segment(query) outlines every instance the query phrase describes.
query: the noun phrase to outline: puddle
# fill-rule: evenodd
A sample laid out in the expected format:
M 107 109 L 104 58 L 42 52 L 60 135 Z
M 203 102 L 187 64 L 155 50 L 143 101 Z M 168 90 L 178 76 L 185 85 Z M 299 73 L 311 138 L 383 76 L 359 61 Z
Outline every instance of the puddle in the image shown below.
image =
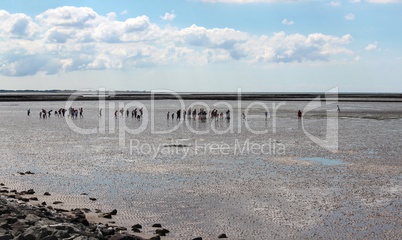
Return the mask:
M 342 161 L 338 160 L 324 158 L 318 157 L 313 157 L 309 158 L 300 158 L 300 160 L 307 161 L 314 161 L 324 165 L 337 165 L 342 164 Z

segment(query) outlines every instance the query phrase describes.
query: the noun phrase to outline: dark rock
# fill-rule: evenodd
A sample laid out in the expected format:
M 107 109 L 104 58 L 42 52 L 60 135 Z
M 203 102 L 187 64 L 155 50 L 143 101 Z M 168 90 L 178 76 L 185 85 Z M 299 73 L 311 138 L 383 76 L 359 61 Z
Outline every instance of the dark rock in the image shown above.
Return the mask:
M 43 240 L 57 240 L 61 239 L 55 236 L 47 236 L 43 238 L 40 239 Z
M 226 234 L 221 234 L 217 237 L 220 238 L 227 238 Z
M 59 208 L 54 208 L 54 210 L 56 210 L 58 212 L 70 212 L 68 210 Z
M 21 198 L 20 200 L 25 202 L 29 202 L 31 200 L 28 198 Z
M 67 230 L 59 230 L 61 231 L 57 231 L 54 235 L 56 238 L 57 239 L 62 239 L 71 237 L 71 236 L 68 232 Z
M 25 174 L 34 174 L 34 173 L 30 171 L 26 171 Z
M 192 240 L 202 240 L 202 237 L 195 237 L 197 238 L 193 238 Z
M 9 240 L 13 239 L 13 235 L 12 237 L 10 234 L 7 234 L 0 236 L 0 240 Z
M 98 199 L 94 198 L 88 198 L 92 201 L 96 201 Z
M 132 227 L 132 231 L 138 233 L 142 232 L 137 228 L 133 227 Z
M 55 204 L 55 205 L 63 203 L 64 202 L 58 201 L 54 201 L 53 204 Z
M 110 214 L 112 215 L 116 215 L 117 214 L 117 210 L 115 209 L 111 211 Z
M 49 196 L 52 195 L 48 192 L 45 192 L 44 194 L 45 196 Z
M 157 223 L 155 224 L 153 224 L 152 227 L 159 228 L 163 227 L 162 226 L 161 224 Z
M 75 217 L 71 219 L 71 223 L 80 223 L 84 225 L 84 226 L 88 226 L 90 225 L 86 218 L 85 214 L 80 209 L 76 209 L 71 211 L 73 212 L 71 213 L 75 214 Z
M 18 218 L 14 217 L 8 217 L 7 219 L 6 217 L 7 224 L 13 224 L 17 222 L 18 220 Z
M 103 236 L 107 236 L 114 235 L 115 233 L 115 229 L 111 228 L 101 228 L 100 230 Z
M 85 216 L 83 211 L 81 209 L 77 208 L 75 209 L 71 209 L 71 211 L 74 215 L 79 216 Z
M 142 229 L 142 226 L 140 224 L 136 224 L 131 227 L 134 228 Z
M 86 214 L 87 213 L 91 212 L 91 210 L 87 208 L 82 208 L 82 212 L 83 210 Z
M 15 193 L 17 193 L 17 190 L 13 189 L 15 190 L 11 190 L 10 192 Z
M 38 198 L 36 197 L 32 197 L 30 198 L 29 199 L 29 200 L 36 201 L 38 201 Z
M 82 193 L 79 195 L 89 195 L 86 193 Z
M 156 228 L 155 233 L 161 236 L 166 236 L 166 234 L 170 232 L 169 230 L 165 229 L 157 229 Z
M 54 235 L 57 231 L 57 230 L 48 226 L 43 226 L 45 227 L 35 227 L 36 229 L 35 228 L 37 235 L 38 233 L 38 238 L 36 239 L 42 239 L 49 236 Z
M 46 202 L 42 202 L 41 205 L 45 206 L 46 204 L 47 206 Z
M 1 191 L 0 189 L 0 193 L 9 193 L 9 191 L 4 189 L 2 189 Z
M 109 238 L 111 240 L 160 240 L 160 236 L 156 236 L 148 239 L 145 239 L 141 237 L 127 234 L 128 233 L 118 233 Z
M 28 214 L 25 218 L 25 220 L 31 223 L 34 223 L 40 220 L 41 218 L 38 216 L 34 214 Z
M 23 172 L 16 172 L 19 173 L 21 175 L 25 175 L 25 173 Z
M 5 222 L 1 222 L 0 225 L 0 229 L 3 229 L 7 230 L 11 229 L 11 227 L 7 222 L 6 220 Z
M 4 183 L 0 183 L 0 186 L 5 186 Z
M 32 189 L 28 189 L 30 190 L 25 191 L 25 194 L 30 194 L 31 195 L 35 193 L 36 192 Z

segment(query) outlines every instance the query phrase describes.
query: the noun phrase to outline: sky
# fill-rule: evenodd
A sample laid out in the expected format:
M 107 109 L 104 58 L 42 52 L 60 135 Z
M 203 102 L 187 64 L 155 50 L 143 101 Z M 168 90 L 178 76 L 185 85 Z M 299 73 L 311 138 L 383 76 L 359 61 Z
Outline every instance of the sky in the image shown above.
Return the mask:
M 324 92 L 335 87 L 341 92 L 402 92 L 402 0 L 227 0 L 4 0 L 0 0 L 0 89 L 24 90 L 65 89 L 96 89 L 141 91 L 148 90 L 167 90 L 183 92 L 236 92 L 239 88 L 243 92 Z

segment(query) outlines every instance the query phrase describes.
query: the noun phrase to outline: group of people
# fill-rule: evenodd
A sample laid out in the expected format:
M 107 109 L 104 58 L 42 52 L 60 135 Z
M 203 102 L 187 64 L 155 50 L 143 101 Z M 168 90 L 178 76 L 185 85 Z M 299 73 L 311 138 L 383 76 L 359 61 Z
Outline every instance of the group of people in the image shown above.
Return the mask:
M 44 119 L 50 117 L 52 112 L 54 112 L 55 116 L 60 117 L 65 117 L 65 113 L 68 112 L 68 117 L 70 117 L 74 119 L 78 118 L 79 115 L 81 119 L 82 117 L 83 119 L 83 108 L 80 108 L 76 109 L 71 107 L 67 110 L 61 107 L 59 110 L 52 111 L 54 110 L 48 110 L 42 109 L 39 113 L 39 117 Z M 27 115 L 29 116 L 31 111 L 29 108 L 27 111 Z
M 176 111 L 176 115 L 175 115 L 174 111 L 173 113 L 167 112 L 167 119 L 172 118 L 170 119 L 174 120 L 176 116 L 176 120 L 180 121 L 181 119 L 182 113 L 185 120 L 186 116 L 190 119 L 195 120 L 197 119 L 201 121 L 206 121 L 206 120 L 208 116 L 212 119 L 216 121 L 225 119 L 224 118 L 224 116 L 223 111 L 219 113 L 217 109 L 213 109 L 213 110 L 208 112 L 206 111 L 202 108 L 201 107 L 197 113 L 197 109 L 193 109 L 193 111 L 190 107 L 186 112 L 186 110 L 182 110 L 180 109 Z M 229 122 L 230 118 L 230 110 L 226 110 L 226 118 Z
M 136 108 L 131 111 L 131 117 L 138 120 L 141 120 L 143 116 L 143 108 L 141 107 L 140 109 Z M 114 114 L 116 119 L 118 116 L 119 111 L 120 113 L 120 117 L 124 117 L 124 111 L 126 114 L 127 119 L 130 115 L 130 111 L 128 108 L 125 112 L 123 107 L 119 110 L 116 110 Z M 100 111 L 100 116 L 102 116 L 102 108 Z
M 208 116 L 213 120 L 218 121 L 224 119 L 224 114 L 221 110 L 219 113 L 217 109 L 207 112 L 201 107 L 197 113 L 197 109 L 193 109 L 193 111 L 190 107 L 187 111 L 180 109 L 173 113 L 167 112 L 167 119 L 171 119 L 174 120 L 176 115 L 176 120 L 180 121 L 183 115 L 184 120 L 188 115 L 188 119 L 206 121 Z M 75 119 L 79 117 L 83 119 L 83 108 L 76 109 L 71 107 L 68 110 L 68 117 Z M 131 118 L 141 120 L 143 116 L 143 108 L 136 108 L 131 111 Z M 116 110 L 114 114 L 117 119 L 119 111 L 120 113 L 120 117 L 124 117 L 124 112 L 127 118 L 130 116 L 130 112 L 128 108 L 126 111 L 122 108 L 120 110 Z M 42 109 L 39 113 L 39 118 L 46 118 L 50 117 L 53 110 L 48 110 Z M 63 108 L 54 111 L 55 115 L 59 117 L 64 117 L 67 110 Z M 227 120 L 230 121 L 230 110 L 227 110 L 225 115 Z M 298 114 L 297 112 L 298 119 L 302 119 L 302 111 L 298 109 Z M 30 116 L 31 109 L 27 109 L 27 115 Z M 99 111 L 99 116 L 102 117 L 102 108 Z M 269 114 L 265 111 L 265 115 L 266 121 Z M 243 119 L 247 119 L 245 113 L 242 114 Z M 340 112 L 339 106 L 337 104 L 337 111 Z

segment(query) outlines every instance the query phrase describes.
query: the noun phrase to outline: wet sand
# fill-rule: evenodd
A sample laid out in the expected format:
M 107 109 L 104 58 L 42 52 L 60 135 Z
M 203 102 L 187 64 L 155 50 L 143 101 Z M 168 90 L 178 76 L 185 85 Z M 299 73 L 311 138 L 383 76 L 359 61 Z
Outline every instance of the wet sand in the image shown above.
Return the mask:
M 139 134 L 127 134 L 125 148 L 118 147 L 118 130 L 114 133 L 82 135 L 70 130 L 62 118 L 41 119 L 37 116 L 27 118 L 24 113 L 29 106 L 34 113 L 41 108 L 58 108 L 61 104 L 50 102 L 37 104 L 21 102 L 0 104 L 3 139 L 0 150 L 2 160 L 0 181 L 16 189 L 36 188 L 40 192 L 49 191 L 69 208 L 77 207 L 104 210 L 117 209 L 118 213 L 113 219 L 118 225 L 130 227 L 137 222 L 148 227 L 157 221 L 171 231 L 164 239 L 192 239 L 199 236 L 205 239 L 216 239 L 218 235 L 224 233 L 231 239 L 398 239 L 402 234 L 402 199 L 401 134 L 402 116 L 398 103 L 344 103 L 339 118 L 339 152 L 333 153 L 318 146 L 307 137 L 294 113 L 305 106 L 307 102 L 287 103 L 278 113 L 276 133 L 272 128 L 273 121 L 260 118 L 250 120 L 249 124 L 254 129 L 269 130 L 267 134 L 255 135 L 244 129 L 245 123 L 241 122 L 242 130 L 227 134 L 194 134 L 184 126 L 169 134 L 152 134 L 149 129 Z M 130 153 L 130 139 L 138 139 L 143 144 L 171 145 L 168 149 L 177 150 L 171 142 L 188 146 L 189 154 L 184 159 L 181 151 L 160 155 Z M 235 153 L 236 141 L 242 145 L 247 141 L 278 146 L 286 145 L 286 152 L 269 154 Z M 324 136 L 326 124 L 325 109 L 320 109 L 306 116 L 303 129 L 317 136 Z M 76 102 L 85 109 L 85 119 L 77 119 L 76 124 L 82 127 L 91 127 L 99 121 L 97 105 L 91 102 Z M 174 101 L 158 102 L 156 129 L 163 129 L 174 126 L 178 123 L 166 120 L 166 111 L 177 107 Z M 231 154 L 216 154 L 210 151 L 196 153 L 195 144 L 227 143 Z M 211 123 L 191 122 L 191 126 L 199 130 L 211 129 Z M 138 127 L 141 122 L 124 119 L 129 127 Z M 222 130 L 228 126 L 222 121 L 213 126 Z M 33 171 L 34 175 L 21 175 L 17 172 Z M 341 161 L 334 164 L 326 164 L 332 160 Z M 90 201 L 88 197 L 96 197 L 97 201 Z M 83 191 L 88 196 L 80 196 Z

